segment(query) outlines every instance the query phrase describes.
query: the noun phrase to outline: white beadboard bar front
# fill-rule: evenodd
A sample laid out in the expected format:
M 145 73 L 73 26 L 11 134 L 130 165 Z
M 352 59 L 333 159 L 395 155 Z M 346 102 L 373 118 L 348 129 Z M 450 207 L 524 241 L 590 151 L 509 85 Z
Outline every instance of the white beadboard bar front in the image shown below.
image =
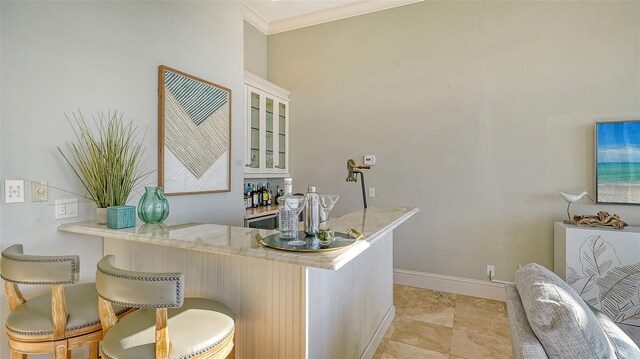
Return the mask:
M 394 315 L 393 298 L 393 230 L 416 213 L 418 208 L 373 207 L 329 220 L 329 226 L 337 231 L 346 232 L 352 228 L 362 232 L 366 237 L 345 249 L 318 253 L 287 252 L 264 247 L 256 242 L 256 235 L 267 236 L 275 231 L 209 224 L 196 224 L 139 225 L 133 228 L 115 230 L 92 222 L 61 224 L 57 230 L 102 237 L 104 254 L 115 254 L 117 265 L 127 269 L 145 271 L 179 271 L 185 273 L 185 295 L 213 298 L 231 307 L 236 317 L 235 358 L 371 358 Z

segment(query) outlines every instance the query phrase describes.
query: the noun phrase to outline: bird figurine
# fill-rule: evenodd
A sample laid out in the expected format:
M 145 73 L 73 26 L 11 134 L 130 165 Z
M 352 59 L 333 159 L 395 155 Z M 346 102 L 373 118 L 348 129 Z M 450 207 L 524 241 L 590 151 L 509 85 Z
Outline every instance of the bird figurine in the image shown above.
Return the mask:
M 586 191 L 584 191 L 579 194 L 575 195 L 568 194 L 566 193 L 560 192 L 560 194 L 563 198 L 568 204 L 567 209 L 567 213 L 569 222 L 571 222 L 570 209 L 571 204 L 577 202 L 582 199 L 585 195 L 592 201 L 594 201 L 593 200 Z

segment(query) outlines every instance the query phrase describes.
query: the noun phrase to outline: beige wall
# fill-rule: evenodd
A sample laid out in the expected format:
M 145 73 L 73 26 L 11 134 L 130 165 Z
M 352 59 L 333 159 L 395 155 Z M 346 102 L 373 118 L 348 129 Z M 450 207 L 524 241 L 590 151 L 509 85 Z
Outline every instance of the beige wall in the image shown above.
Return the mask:
M 512 280 L 517 265 L 535 261 L 553 268 L 553 221 L 564 219 L 565 204 L 557 192 L 593 191 L 593 123 L 600 120 L 640 118 L 640 2 L 445 2 L 431 1 L 269 36 L 268 41 L 268 79 L 292 91 L 291 116 L 291 165 L 295 192 L 314 182 L 321 191 L 342 195 L 334 214 L 342 214 L 361 207 L 359 184 L 346 183 L 345 161 L 352 157 L 361 163 L 363 154 L 377 154 L 378 165 L 366 173 L 366 185 L 377 189 L 378 197 L 370 199 L 370 205 L 418 206 L 422 211 L 398 230 L 394 248 L 394 267 L 404 269 L 485 280 L 486 264 L 495 264 L 498 279 Z M 575 205 L 575 213 L 594 213 L 602 208 L 620 214 L 630 223 L 640 225 L 640 206 Z
M 267 79 L 267 36 L 246 21 L 244 21 L 243 35 L 244 41 L 244 69 L 263 78 Z

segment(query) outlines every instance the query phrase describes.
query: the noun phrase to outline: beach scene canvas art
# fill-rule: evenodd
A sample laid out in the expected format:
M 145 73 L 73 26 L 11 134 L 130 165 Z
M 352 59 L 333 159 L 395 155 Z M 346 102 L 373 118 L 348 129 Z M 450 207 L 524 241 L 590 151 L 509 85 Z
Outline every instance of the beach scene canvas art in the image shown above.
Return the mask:
M 596 183 L 597 189 L 597 203 L 619 203 L 640 204 L 640 121 L 596 123 L 597 153 Z

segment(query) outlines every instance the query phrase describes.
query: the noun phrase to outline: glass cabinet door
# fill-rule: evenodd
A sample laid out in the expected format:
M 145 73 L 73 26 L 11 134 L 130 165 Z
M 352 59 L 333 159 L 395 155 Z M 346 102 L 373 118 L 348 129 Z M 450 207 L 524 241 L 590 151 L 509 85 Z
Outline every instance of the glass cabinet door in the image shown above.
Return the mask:
M 245 122 L 246 127 L 245 134 L 245 171 L 246 177 L 255 176 L 255 178 L 268 178 L 268 176 L 284 177 L 288 176 L 288 144 L 289 140 L 288 123 L 288 114 L 289 108 L 288 95 L 283 97 L 279 96 L 278 92 L 272 92 L 250 84 L 246 82 L 245 95 L 247 112 Z
M 265 97 L 265 163 L 265 168 L 268 170 L 272 170 L 274 167 L 274 106 L 274 100 L 271 98 Z
M 251 91 L 250 94 L 250 130 L 249 137 L 250 138 L 249 145 L 249 165 L 248 167 L 256 169 L 260 168 L 260 106 L 261 94 Z
M 286 119 L 287 117 L 287 105 L 283 102 L 279 103 L 278 120 L 278 160 L 278 168 L 282 170 L 287 170 L 287 142 L 288 144 L 287 123 Z

